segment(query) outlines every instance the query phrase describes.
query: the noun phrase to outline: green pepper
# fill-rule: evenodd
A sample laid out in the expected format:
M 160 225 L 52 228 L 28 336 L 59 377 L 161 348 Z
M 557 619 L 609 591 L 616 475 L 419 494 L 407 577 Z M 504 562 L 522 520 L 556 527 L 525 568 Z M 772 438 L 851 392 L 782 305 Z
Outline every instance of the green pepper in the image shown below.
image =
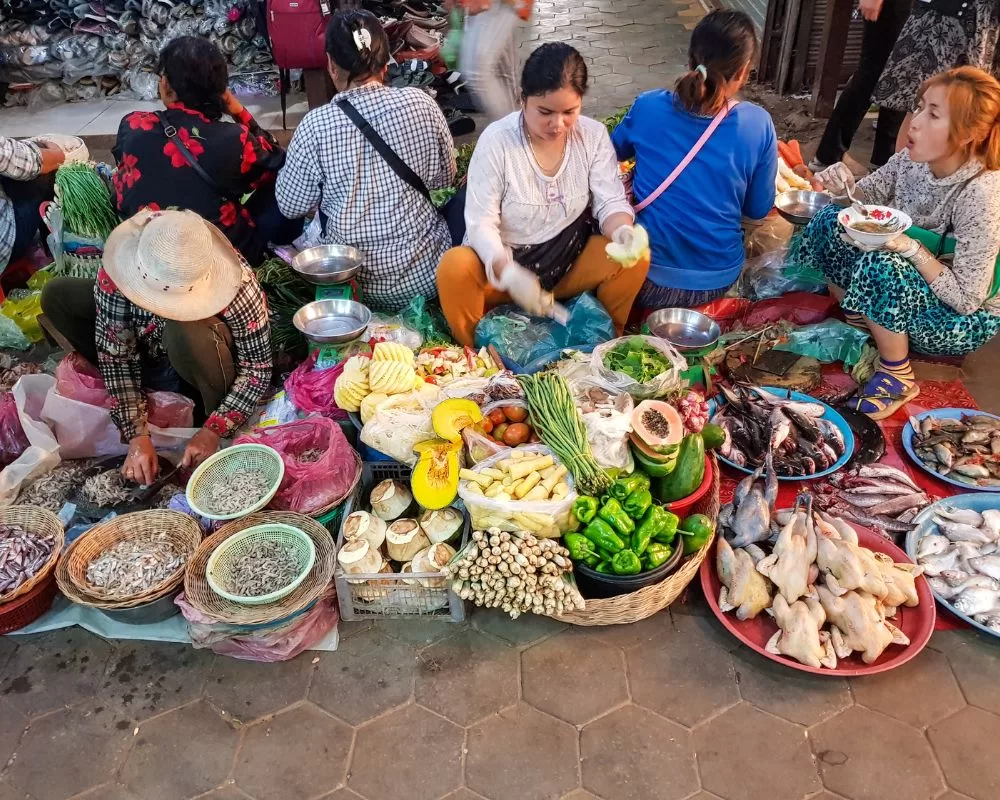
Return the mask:
M 627 537 L 631 534 L 635 527 L 635 523 L 624 510 L 618 500 L 609 497 L 600 508 L 598 512 L 598 518 L 608 523 L 620 534 Z
M 714 532 L 714 526 L 708 517 L 701 514 L 695 514 L 685 518 L 679 529 L 682 538 L 684 554 L 688 555 L 697 551 L 710 539 Z
M 625 543 L 608 523 L 601 519 L 595 518 L 583 529 L 583 535 L 599 548 L 616 554 L 625 548 Z
M 574 502 L 572 508 L 572 512 L 581 523 L 585 525 L 593 520 L 597 514 L 599 506 L 597 498 L 581 495 Z
M 661 515 L 662 507 L 658 506 L 651 506 L 646 512 L 630 539 L 631 549 L 639 555 L 643 554 L 652 540 L 662 528 L 663 522 Z
M 600 561 L 594 568 L 596 572 L 604 574 L 612 574 L 611 561 Z
M 651 570 L 663 564 L 669 559 L 673 552 L 672 548 L 668 545 L 654 542 L 649 545 L 643 559 L 643 565 L 646 570 Z
M 637 521 L 643 518 L 643 517 L 652 504 L 652 496 L 648 488 L 640 488 L 635 490 L 622 502 L 622 506 L 625 511 L 632 519 Z
M 661 506 L 653 506 L 659 509 L 658 515 L 661 525 L 658 531 L 653 536 L 654 541 L 669 545 L 673 543 L 676 535 L 680 520 L 678 516 Z
M 619 575 L 632 575 L 637 574 L 642 571 L 642 565 L 639 556 L 631 550 L 623 550 L 615 555 L 611 565 L 614 574 Z
M 569 553 L 571 560 L 575 562 L 584 561 L 590 556 L 597 557 L 597 554 L 593 544 L 586 536 L 576 533 L 566 533 L 563 537 L 563 541 Z
M 633 472 L 632 474 L 618 478 L 612 485 L 609 490 L 609 494 L 616 499 L 623 502 L 630 494 L 639 489 L 648 489 L 650 484 L 649 477 L 643 473 L 639 472 Z

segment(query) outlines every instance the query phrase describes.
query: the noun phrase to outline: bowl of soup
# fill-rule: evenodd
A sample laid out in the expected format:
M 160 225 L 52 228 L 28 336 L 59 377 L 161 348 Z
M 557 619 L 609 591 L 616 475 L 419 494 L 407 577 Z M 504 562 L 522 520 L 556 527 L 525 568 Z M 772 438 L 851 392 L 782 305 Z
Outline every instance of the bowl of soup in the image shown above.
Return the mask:
M 858 209 L 852 206 L 843 209 L 838 215 L 838 220 L 849 237 L 860 244 L 870 247 L 879 247 L 907 230 L 912 224 L 910 217 L 902 211 L 881 205 L 865 205 L 868 216 L 864 216 Z

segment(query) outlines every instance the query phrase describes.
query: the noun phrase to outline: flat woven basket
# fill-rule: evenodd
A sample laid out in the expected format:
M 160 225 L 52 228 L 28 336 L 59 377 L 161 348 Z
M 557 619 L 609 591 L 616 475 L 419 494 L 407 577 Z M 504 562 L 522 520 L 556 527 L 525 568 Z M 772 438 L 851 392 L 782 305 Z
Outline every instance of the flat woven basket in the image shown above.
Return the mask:
M 180 585 L 188 562 L 201 541 L 201 529 L 193 517 L 163 508 L 120 515 L 105 523 L 93 527 L 76 540 L 72 553 L 67 553 L 67 577 L 79 596 L 89 600 L 88 604 L 110 604 L 115 607 L 132 607 L 157 599 Z M 89 583 L 85 574 L 90 563 L 119 542 L 152 534 L 164 536 L 179 552 L 187 555 L 185 563 L 164 580 L 145 591 L 131 595 L 112 595 L 102 588 Z
M 211 588 L 219 595 L 238 604 L 256 606 L 276 602 L 291 593 L 307 577 L 315 562 L 315 546 L 310 537 L 293 526 L 276 523 L 267 523 L 248 528 L 222 542 L 210 556 L 206 570 L 206 577 Z M 256 596 L 240 595 L 226 590 L 232 586 L 232 574 L 235 563 L 242 557 L 253 550 L 256 545 L 265 542 L 276 542 L 292 550 L 298 563 L 298 574 L 286 586 L 266 594 Z
M 267 624 L 297 614 L 310 606 L 323 595 L 333 578 L 336 549 L 334 539 L 325 526 L 310 517 L 289 512 L 269 511 L 257 513 L 230 523 L 203 541 L 189 562 L 184 578 L 185 598 L 190 605 L 218 622 L 239 625 L 254 625 Z M 221 543 L 240 532 L 257 525 L 271 523 L 288 525 L 308 535 L 315 547 L 315 563 L 306 578 L 288 596 L 266 606 L 247 606 L 226 599 L 213 591 L 207 580 L 206 574 L 209 557 Z
M 187 485 L 186 496 L 190 506 L 198 515 L 215 520 L 227 520 L 236 519 L 255 512 L 265 507 L 278 491 L 284 476 L 284 463 L 277 451 L 265 445 L 243 444 L 229 447 L 213 455 L 199 466 L 192 475 Z M 230 485 L 236 474 L 242 472 L 262 472 L 267 479 L 269 488 L 263 495 L 235 512 L 223 513 L 211 510 L 212 487 Z
M 571 624 L 583 626 L 601 626 L 633 623 L 651 616 L 667 607 L 679 597 L 697 574 L 701 564 L 710 550 L 714 539 L 714 535 L 705 545 L 687 559 L 678 570 L 659 583 L 643 588 L 631 593 L 604 599 L 587 599 L 585 610 L 572 612 L 555 618 Z M 717 520 L 719 511 L 720 472 L 717 461 L 712 453 L 713 480 L 710 491 L 694 505 L 689 513 L 701 513 L 713 520 Z
M 5 604 L 25 595 L 52 574 L 61 555 L 65 541 L 65 536 L 63 526 L 56 514 L 46 509 L 31 505 L 17 505 L 0 508 L 0 526 L 18 526 L 24 530 L 41 535 L 50 535 L 54 537 L 53 548 L 46 563 L 30 578 L 15 589 L 5 594 L 0 594 L 0 604 Z

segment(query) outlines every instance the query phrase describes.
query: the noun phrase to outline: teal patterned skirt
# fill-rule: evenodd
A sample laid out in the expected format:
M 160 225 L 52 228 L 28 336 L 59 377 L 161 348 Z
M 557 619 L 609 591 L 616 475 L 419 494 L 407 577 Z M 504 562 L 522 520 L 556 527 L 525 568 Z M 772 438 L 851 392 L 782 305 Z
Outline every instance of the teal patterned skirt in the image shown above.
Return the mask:
M 796 262 L 823 272 L 830 283 L 846 291 L 841 306 L 844 310 L 860 314 L 887 330 L 910 335 L 911 350 L 931 355 L 961 356 L 976 351 L 1000 331 L 1000 317 L 981 310 L 969 315 L 961 315 L 939 300 L 923 277 L 909 261 L 894 253 L 883 251 L 864 253 L 839 238 L 842 231 L 837 219 L 839 207 L 829 206 L 820 211 L 803 232 L 795 256 Z

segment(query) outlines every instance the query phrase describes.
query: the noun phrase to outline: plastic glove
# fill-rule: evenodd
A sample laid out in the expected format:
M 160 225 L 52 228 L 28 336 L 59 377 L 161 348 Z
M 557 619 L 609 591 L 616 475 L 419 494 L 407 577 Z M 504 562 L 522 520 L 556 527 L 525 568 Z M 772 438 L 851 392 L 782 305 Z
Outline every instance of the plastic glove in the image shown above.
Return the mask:
M 608 257 L 625 268 L 630 268 L 645 258 L 649 257 L 649 241 L 647 231 L 640 225 L 620 225 L 612 234 L 612 240 L 605 248 Z
M 843 197 L 847 195 L 847 188 L 854 189 L 856 182 L 853 174 L 843 162 L 837 162 L 814 176 L 814 181 L 835 197 Z
M 552 294 L 542 289 L 538 276 L 526 269 L 516 262 L 512 261 L 506 264 L 496 284 L 497 288 L 508 293 L 517 305 L 530 314 L 538 316 L 549 316 L 553 307 L 554 301 Z

